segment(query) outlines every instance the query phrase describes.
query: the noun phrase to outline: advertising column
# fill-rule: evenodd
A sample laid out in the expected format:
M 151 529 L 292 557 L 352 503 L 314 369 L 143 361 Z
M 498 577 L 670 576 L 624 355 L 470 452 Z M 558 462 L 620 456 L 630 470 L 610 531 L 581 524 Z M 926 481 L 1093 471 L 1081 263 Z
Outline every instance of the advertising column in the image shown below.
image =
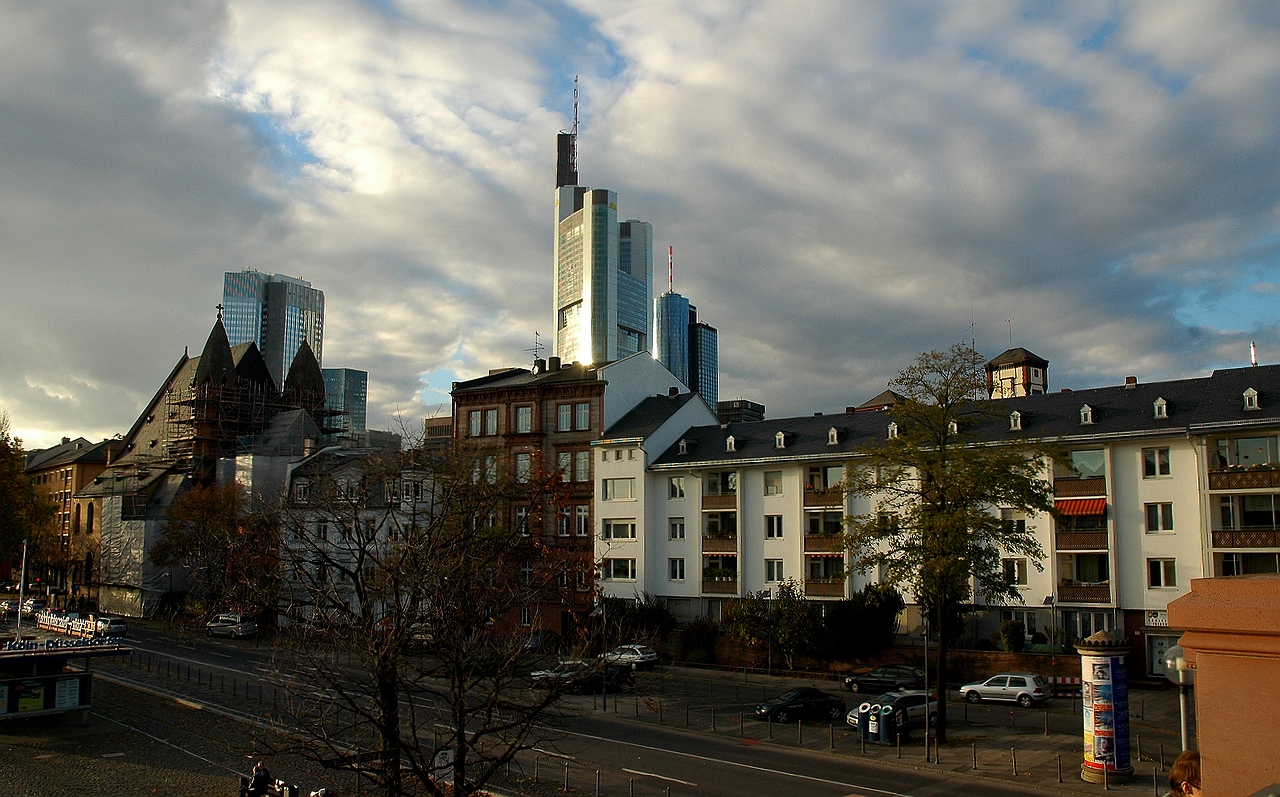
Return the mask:
M 1130 641 L 1117 631 L 1102 631 L 1075 645 L 1082 658 L 1082 709 L 1084 740 L 1084 759 L 1081 769 L 1082 779 L 1091 783 L 1116 782 L 1130 778 L 1134 771 L 1130 761 L 1129 706 L 1125 658 L 1131 648 Z

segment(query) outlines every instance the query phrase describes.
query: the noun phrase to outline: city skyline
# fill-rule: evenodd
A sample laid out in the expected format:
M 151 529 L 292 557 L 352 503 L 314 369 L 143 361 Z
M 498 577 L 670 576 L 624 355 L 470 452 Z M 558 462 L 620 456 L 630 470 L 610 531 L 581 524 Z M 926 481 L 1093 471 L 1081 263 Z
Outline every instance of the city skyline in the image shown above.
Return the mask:
M 301 10 L 253 0 L 77 8 L 0 1 L 5 104 L 0 104 L 0 272 L 6 276 L 0 300 L 0 408 L 29 449 L 51 446 L 65 436 L 99 440 L 124 431 L 186 348 L 199 348 L 216 313 L 218 274 L 243 270 L 293 274 L 326 291 L 325 360 L 369 372 L 369 427 L 447 413 L 449 384 L 531 361 L 530 339 L 553 340 L 552 233 L 546 199 L 556 170 L 553 138 L 573 128 L 573 80 L 580 75 L 581 181 L 616 192 L 625 215 L 652 224 L 653 245 L 681 250 L 681 289 L 719 329 L 720 399 L 759 401 L 773 418 L 837 410 L 875 395 L 921 352 L 970 341 L 988 359 L 1016 345 L 1054 362 L 1054 389 L 1187 377 L 1249 362 L 1253 340 L 1261 363 L 1280 362 L 1275 299 L 1280 290 L 1280 47 L 1280 16 L 1267 5 L 1178 1 L 1105 5 L 934 7 L 887 2 L 790 4 L 769 0 L 733 10 L 558 2 L 488 6 L 333 0 Z

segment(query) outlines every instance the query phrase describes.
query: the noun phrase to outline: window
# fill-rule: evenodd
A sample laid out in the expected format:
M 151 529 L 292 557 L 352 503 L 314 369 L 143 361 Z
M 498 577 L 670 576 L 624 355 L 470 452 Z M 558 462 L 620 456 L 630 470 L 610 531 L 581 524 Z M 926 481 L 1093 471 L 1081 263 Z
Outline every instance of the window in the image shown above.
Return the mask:
M 531 561 L 526 560 L 519 563 L 519 574 L 520 584 L 527 587 L 532 583 L 533 577 L 534 567 Z
M 531 465 L 532 457 L 531 453 L 517 453 L 515 457 L 515 477 L 517 482 L 524 483 L 529 481 L 531 474 Z
M 1244 391 L 1244 410 L 1258 410 L 1260 407 L 1258 400 L 1259 393 L 1252 387 Z
M 731 435 L 726 438 L 726 446 L 725 448 L 726 452 L 736 452 L 736 441 L 734 436 Z
M 1072 468 L 1081 478 L 1100 477 L 1106 476 L 1105 453 L 1100 449 L 1073 451 L 1071 455 Z
M 1174 530 L 1173 519 L 1172 503 L 1149 503 L 1145 505 L 1146 519 L 1146 533 L 1172 532 Z
M 784 581 L 783 560 L 779 559 L 765 559 L 766 571 L 766 582 L 779 582 Z
M 764 495 L 782 495 L 782 471 L 768 471 L 764 473 Z
M 1022 429 L 1022 417 L 1020 412 L 1014 410 L 1009 417 L 1010 420 L 1009 431 L 1018 431 Z
M 899 428 L 896 422 L 891 422 L 888 427 L 887 434 L 888 439 L 896 439 L 898 436 L 898 432 Z
M 685 539 L 685 521 L 683 517 L 671 517 L 668 522 L 669 534 L 669 539 L 674 540 L 681 540 Z
M 1149 584 L 1149 588 L 1169 588 L 1176 587 L 1176 571 L 1174 559 L 1147 559 Z
M 671 558 L 668 560 L 669 566 L 669 580 L 676 581 L 683 581 L 685 578 L 685 560 L 682 558 Z
M 574 480 L 578 482 L 583 482 L 590 481 L 590 474 L 591 456 L 589 450 L 575 451 L 575 469 Z
M 1024 628 L 1024 632 L 1028 638 L 1037 631 L 1036 614 L 1034 610 L 1018 609 L 1003 609 L 1001 612 L 1001 621 L 1008 621 L 1021 622 Z
M 577 403 L 574 407 L 575 430 L 586 430 L 590 428 L 590 404 L 587 402 Z
M 843 557 L 839 556 L 807 556 L 808 579 L 816 581 L 832 581 L 845 578 L 845 571 Z
M 736 471 L 728 471 L 724 472 L 711 472 L 706 475 L 706 490 L 708 495 L 736 495 L 738 480 L 738 475 Z
M 839 445 L 839 435 L 838 431 L 834 426 L 828 429 L 827 444 L 830 446 Z
M 1011 508 L 1000 508 L 1000 514 L 1001 520 L 1005 533 L 1014 534 L 1024 534 L 1026 531 L 1026 524 L 1025 513 Z
M 1025 586 L 1028 584 L 1027 558 L 1004 558 L 1002 561 L 1002 569 L 1005 582 L 1012 585 Z
M 634 478 L 615 478 L 602 480 L 602 500 L 608 501 L 617 500 L 627 500 L 634 499 Z
M 839 534 L 842 530 L 843 514 L 839 511 L 806 512 L 807 528 L 807 533 L 811 535 L 832 535 Z
M 568 431 L 572 429 L 572 417 L 573 409 L 571 404 L 562 404 L 557 406 L 557 431 Z
M 469 428 L 469 435 L 473 437 L 479 437 L 482 433 L 482 412 L 478 410 L 473 410 L 468 413 Z
M 780 431 L 775 434 L 775 441 L 774 445 L 775 449 L 782 449 L 786 448 L 785 433 Z
M 681 476 L 673 476 L 668 478 L 669 489 L 668 494 L 670 499 L 683 499 L 685 496 L 685 477 Z
M 1247 467 L 1261 465 L 1276 464 L 1280 459 L 1280 454 L 1277 449 L 1277 439 L 1274 435 L 1263 437 L 1233 438 L 1218 439 L 1218 452 L 1218 467 Z
M 561 537 L 566 537 L 570 536 L 571 526 L 571 519 L 568 507 L 562 508 L 556 510 L 557 518 L 557 534 Z
M 1143 477 L 1147 479 L 1170 476 L 1169 448 L 1146 448 L 1142 450 L 1143 464 Z
M 1086 404 L 1080 408 L 1080 425 L 1091 425 L 1094 423 L 1092 413 L 1093 412 L 1091 406 Z
M 516 408 L 515 429 L 517 433 L 527 433 L 532 431 L 532 406 L 521 406 Z
M 485 435 L 492 436 L 498 434 L 498 410 L 495 408 L 485 410 Z
M 604 578 L 607 580 L 636 580 L 636 560 L 633 558 L 628 559 L 624 558 L 610 558 L 603 561 Z
M 590 513 L 590 505 L 577 505 L 575 508 L 575 527 L 577 536 L 582 537 L 589 536 L 591 528 Z
M 483 458 L 484 478 L 486 483 L 494 485 L 497 481 L 497 456 L 486 456 Z
M 726 512 L 705 513 L 705 536 L 713 538 L 728 539 L 737 534 L 736 521 L 736 512 L 730 511 Z
M 294 487 L 294 501 L 300 504 L 304 504 L 308 502 L 309 498 L 309 482 L 305 481 L 297 481 Z
M 559 452 L 557 458 L 558 468 L 562 482 L 567 482 L 571 481 L 572 473 L 572 454 L 568 452 Z
M 779 539 L 783 537 L 783 517 L 780 515 L 765 515 L 766 535 L 766 539 Z
M 808 468 L 807 484 L 810 489 L 816 491 L 826 490 L 836 486 L 840 483 L 843 477 L 843 466 L 834 465 L 832 466 L 817 466 Z
M 531 608 L 526 606 L 527 607 L 521 607 L 519 616 L 520 620 L 520 625 L 526 627 L 531 626 Z
M 1264 573 L 1275 573 L 1280 572 L 1280 555 L 1273 553 L 1226 553 L 1215 555 L 1219 562 L 1217 569 L 1219 576 L 1231 576 Z
M 608 540 L 627 539 L 635 539 L 636 535 L 636 525 L 634 519 L 605 519 L 602 523 L 602 539 Z
M 514 527 L 517 532 L 524 536 L 529 535 L 529 527 L 528 529 L 530 508 L 528 505 L 518 505 L 514 507 L 513 520 Z
M 1153 408 L 1154 418 L 1159 419 L 1167 418 L 1167 401 L 1161 397 L 1156 399 L 1153 404 Z

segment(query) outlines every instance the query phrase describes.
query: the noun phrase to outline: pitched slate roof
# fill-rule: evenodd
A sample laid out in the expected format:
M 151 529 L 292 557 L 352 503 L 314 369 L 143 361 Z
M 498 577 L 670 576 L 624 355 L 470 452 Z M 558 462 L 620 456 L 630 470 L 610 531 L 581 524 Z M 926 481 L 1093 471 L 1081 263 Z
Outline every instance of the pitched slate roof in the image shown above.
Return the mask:
M 674 396 L 666 395 L 650 396 L 643 400 L 602 434 L 602 440 L 616 440 L 648 437 L 697 395 L 692 393 L 681 393 Z

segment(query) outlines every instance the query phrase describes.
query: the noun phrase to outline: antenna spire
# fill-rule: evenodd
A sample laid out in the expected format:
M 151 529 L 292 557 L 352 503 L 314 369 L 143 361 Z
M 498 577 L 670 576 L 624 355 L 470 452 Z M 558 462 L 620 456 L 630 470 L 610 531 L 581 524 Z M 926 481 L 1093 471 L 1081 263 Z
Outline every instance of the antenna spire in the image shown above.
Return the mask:
M 673 287 L 673 246 L 668 246 L 668 260 L 669 282 L 669 287 L 668 292 L 670 293 L 674 292 Z

